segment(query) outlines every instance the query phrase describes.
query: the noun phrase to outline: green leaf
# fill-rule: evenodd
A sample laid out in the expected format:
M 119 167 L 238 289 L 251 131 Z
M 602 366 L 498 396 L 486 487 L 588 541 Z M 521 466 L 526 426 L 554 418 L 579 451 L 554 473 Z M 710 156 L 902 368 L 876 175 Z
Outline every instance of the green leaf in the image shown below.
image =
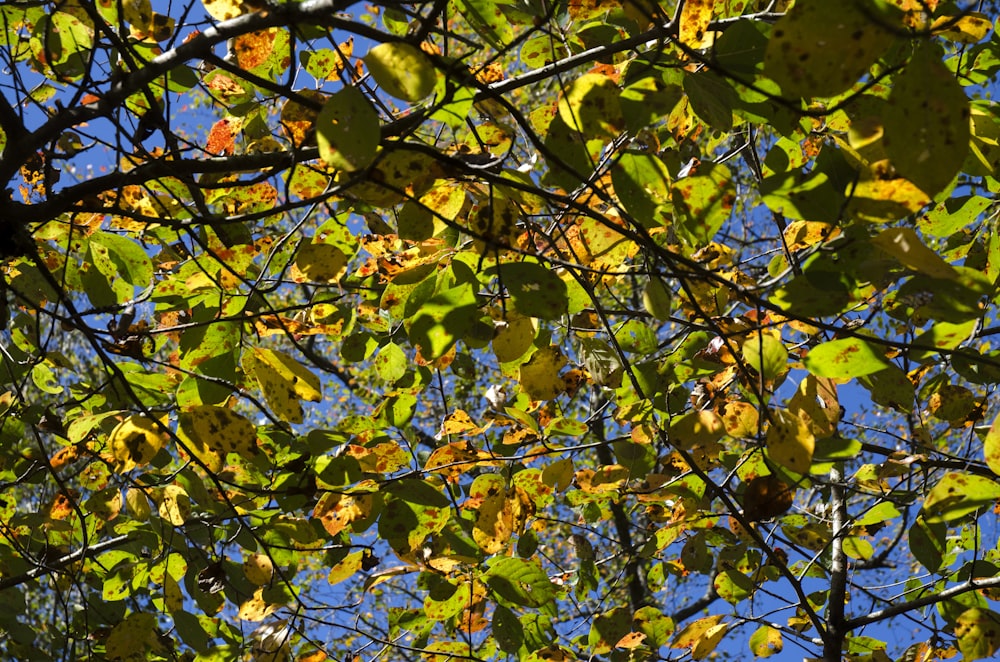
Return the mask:
M 746 338 L 742 347 L 743 358 L 747 365 L 757 371 L 767 380 L 773 380 L 788 370 L 788 353 L 781 339 L 770 333 L 753 333 Z
M 871 543 L 863 538 L 856 536 L 846 536 L 842 542 L 842 547 L 846 555 L 852 559 L 867 560 L 871 558 L 874 554 L 874 549 Z
M 404 101 L 419 101 L 431 93 L 436 86 L 437 72 L 429 58 L 417 47 L 405 42 L 386 42 L 373 47 L 363 59 L 374 79 L 385 92 Z
M 893 519 L 899 517 L 900 513 L 893 503 L 887 502 L 882 502 L 875 505 L 864 513 L 853 522 L 854 525 L 859 527 L 880 524 Z
M 942 63 L 940 48 L 931 41 L 921 42 L 902 74 L 897 76 L 884 115 L 885 133 L 883 141 L 888 155 L 897 171 L 931 196 L 944 189 L 960 170 L 969 150 L 970 128 L 969 100 L 953 72 Z
M 440 580 L 425 598 L 423 604 L 424 612 L 430 620 L 446 620 L 460 612 L 468 603 L 470 596 L 470 587 L 466 585 Z
M 666 219 L 661 211 L 664 205 L 670 202 L 670 186 L 671 178 L 665 163 L 654 154 L 645 152 L 625 151 L 612 168 L 611 174 L 615 192 L 625 209 L 641 226 L 652 227 L 662 225 Z
M 391 342 L 378 351 L 380 352 L 374 360 L 374 366 L 381 379 L 391 383 L 398 381 L 406 374 L 409 364 L 406 354 L 400 346 Z
M 890 364 L 887 368 L 868 375 L 859 376 L 858 382 L 870 391 L 873 401 L 880 405 L 903 411 L 912 411 L 914 405 L 915 387 L 903 370 L 894 364 Z
M 532 69 L 537 69 L 553 63 L 566 55 L 565 47 L 560 43 L 547 35 L 541 35 L 525 41 L 520 50 L 520 62 Z
M 714 129 L 722 131 L 731 131 L 733 124 L 733 110 L 738 102 L 737 93 L 725 78 L 709 70 L 705 70 L 685 77 L 683 86 L 693 110 L 703 121 Z
M 677 233 L 686 243 L 695 248 L 703 246 L 710 242 L 730 215 L 736 199 L 736 190 L 730 170 L 723 165 L 708 163 L 697 167 L 694 174 L 676 181 L 672 186 L 672 199 L 676 213 L 675 220 Z
M 817 96 L 832 96 L 846 90 L 860 79 L 892 41 L 892 34 L 885 26 L 886 17 L 879 16 L 875 3 L 864 0 L 848 0 L 844 2 L 832 3 L 825 0 L 798 0 L 773 27 L 767 49 L 764 73 L 779 83 L 784 96 L 809 98 Z M 873 20 L 872 16 L 878 16 L 882 20 Z
M 491 623 L 492 633 L 500 649 L 507 653 L 515 653 L 524 644 L 524 633 L 523 628 L 519 620 L 511 610 L 501 605 L 496 605 Z
M 871 242 L 897 259 L 900 263 L 909 268 L 935 278 L 953 280 L 959 277 L 958 272 L 935 252 L 925 245 L 912 228 L 890 228 L 883 231 Z
M 614 330 L 614 334 L 617 342 L 622 351 L 635 354 L 648 355 L 655 353 L 658 345 L 658 341 L 653 329 L 639 320 L 628 320 Z
M 521 261 L 499 265 L 494 272 L 508 290 L 515 310 L 524 316 L 546 319 L 555 319 L 566 313 L 568 303 L 566 283 L 551 269 L 532 261 Z
M 498 556 L 487 560 L 486 584 L 501 598 L 513 604 L 531 607 L 540 607 L 554 598 L 556 594 L 555 588 L 537 560 Z
M 628 609 L 622 608 L 615 608 L 598 614 L 592 621 L 587 643 L 594 655 L 605 655 L 611 652 L 619 641 L 632 630 L 632 619 Z
M 467 283 L 442 290 L 436 293 L 420 306 L 418 313 L 411 323 L 409 330 L 410 340 L 418 349 L 423 358 L 429 360 L 436 359 L 444 354 L 454 345 L 457 340 L 469 332 L 478 317 L 478 304 L 475 292 L 471 285 Z
M 728 602 L 735 605 L 749 598 L 753 593 L 756 587 L 753 581 L 748 577 L 734 568 L 728 568 L 717 574 L 714 580 L 714 586 L 719 596 Z
M 988 609 L 973 608 L 965 611 L 956 619 L 954 630 L 959 649 L 964 659 L 971 660 L 990 658 L 1000 649 L 1000 614 Z
M 885 369 L 891 365 L 873 345 L 859 338 L 844 338 L 823 343 L 811 349 L 804 360 L 806 368 L 813 374 L 819 377 L 842 378 L 852 378 L 871 374 Z
M 493 2 L 489 0 L 455 0 L 459 11 L 476 33 L 496 49 L 503 49 L 514 40 L 513 30 L 506 17 L 500 7 L 502 3 Z
M 928 493 L 921 510 L 921 515 L 926 522 L 930 524 L 955 521 L 982 510 L 996 502 L 1000 497 L 1000 484 L 988 478 L 956 472 L 949 472 L 942 477 Z
M 917 226 L 922 233 L 936 237 L 947 237 L 971 225 L 993 202 L 988 198 L 976 195 L 970 195 L 947 198 L 917 220 Z
M 316 120 L 316 133 L 320 156 L 329 165 L 337 169 L 351 172 L 365 168 L 374 160 L 381 139 L 380 124 L 377 112 L 362 92 L 355 87 L 347 86 L 332 95 L 324 104 Z
M 783 651 L 783 638 L 780 630 L 766 625 L 758 628 L 751 636 L 749 640 L 749 646 L 751 651 L 755 657 L 766 658 Z
M 940 522 L 929 523 L 922 516 L 918 516 L 909 529 L 907 537 L 910 551 L 914 557 L 918 561 L 930 572 L 937 572 L 943 566 L 947 543 L 946 537 L 947 529 L 944 523 Z

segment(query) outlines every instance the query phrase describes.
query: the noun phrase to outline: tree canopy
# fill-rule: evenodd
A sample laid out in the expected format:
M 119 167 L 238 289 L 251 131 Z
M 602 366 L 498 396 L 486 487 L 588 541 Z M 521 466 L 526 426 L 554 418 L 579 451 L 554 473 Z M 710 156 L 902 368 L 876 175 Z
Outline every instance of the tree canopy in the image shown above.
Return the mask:
M 0 181 L 0 286 L 0 629 L 5 657 L 29 660 L 495 660 L 669 660 L 765 657 L 867 660 L 983 659 L 1000 651 L 1000 448 L 998 331 L 1000 112 L 991 98 L 1000 64 L 996 3 L 928 0 L 441 0 L 355 3 L 344 0 L 38 0 L 0 4 Z

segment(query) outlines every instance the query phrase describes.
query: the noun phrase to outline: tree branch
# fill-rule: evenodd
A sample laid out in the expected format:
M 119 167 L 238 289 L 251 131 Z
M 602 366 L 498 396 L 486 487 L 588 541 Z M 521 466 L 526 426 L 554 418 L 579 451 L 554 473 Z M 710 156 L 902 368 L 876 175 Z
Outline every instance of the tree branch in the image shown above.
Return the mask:
M 56 560 L 34 568 L 22 574 L 0 580 L 0 591 L 17 586 L 46 575 L 54 573 L 71 564 L 86 558 L 91 558 L 100 552 L 118 547 L 130 541 L 128 534 L 122 535 L 79 549 Z
M 844 627 L 844 614 L 847 586 L 847 561 L 843 546 L 843 540 L 847 531 L 848 517 L 845 492 L 842 473 L 838 465 L 834 465 L 830 472 L 832 516 L 832 530 L 830 574 L 830 588 L 828 596 L 826 618 L 826 631 L 823 637 L 824 643 L 824 662 L 840 662 L 844 638 L 847 631 Z
M 906 602 L 896 604 L 860 617 L 849 619 L 844 622 L 844 631 L 849 631 L 875 622 L 884 621 L 898 615 L 942 602 L 974 590 L 1000 587 L 1000 577 L 992 577 L 990 578 L 970 580 L 960 585 L 939 591 L 932 585 L 925 586 L 920 590 L 934 591 L 932 594 Z

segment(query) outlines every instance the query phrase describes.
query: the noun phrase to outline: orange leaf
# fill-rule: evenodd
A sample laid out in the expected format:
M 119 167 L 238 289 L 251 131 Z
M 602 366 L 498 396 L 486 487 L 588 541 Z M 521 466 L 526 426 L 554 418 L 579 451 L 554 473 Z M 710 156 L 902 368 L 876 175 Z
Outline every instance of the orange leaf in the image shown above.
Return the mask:
M 219 155 L 227 155 L 232 154 L 235 148 L 235 138 L 238 127 L 238 121 L 231 118 L 226 118 L 215 123 L 209 133 L 206 145 L 206 151 L 212 154 Z

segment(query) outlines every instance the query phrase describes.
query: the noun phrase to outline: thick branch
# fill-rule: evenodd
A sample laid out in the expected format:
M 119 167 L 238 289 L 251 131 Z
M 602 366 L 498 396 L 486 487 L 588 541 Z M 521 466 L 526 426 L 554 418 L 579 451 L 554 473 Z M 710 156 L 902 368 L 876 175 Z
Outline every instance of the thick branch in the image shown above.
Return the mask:
M 130 541 L 130 536 L 122 535 L 85 547 L 81 548 L 52 562 L 48 562 L 44 565 L 40 565 L 22 574 L 0 580 L 0 591 L 23 584 L 43 576 L 57 572 L 67 566 L 85 558 L 91 558 L 100 552 L 118 547 Z
M 987 578 L 971 580 L 960 585 L 938 591 L 931 585 L 926 586 L 922 589 L 931 593 L 923 597 L 890 606 L 872 613 L 845 621 L 844 626 L 846 632 L 869 624 L 887 620 L 904 613 L 940 603 L 968 592 L 975 590 L 1000 587 L 1000 577 Z
M 844 618 L 848 572 L 846 555 L 843 548 L 843 539 L 847 529 L 848 517 L 845 492 L 843 482 L 843 476 L 839 467 L 835 466 L 830 472 L 832 512 L 832 539 L 831 543 L 830 584 L 826 616 L 826 632 L 824 638 L 824 662 L 838 662 L 842 659 L 841 652 L 846 631 L 844 627 Z

